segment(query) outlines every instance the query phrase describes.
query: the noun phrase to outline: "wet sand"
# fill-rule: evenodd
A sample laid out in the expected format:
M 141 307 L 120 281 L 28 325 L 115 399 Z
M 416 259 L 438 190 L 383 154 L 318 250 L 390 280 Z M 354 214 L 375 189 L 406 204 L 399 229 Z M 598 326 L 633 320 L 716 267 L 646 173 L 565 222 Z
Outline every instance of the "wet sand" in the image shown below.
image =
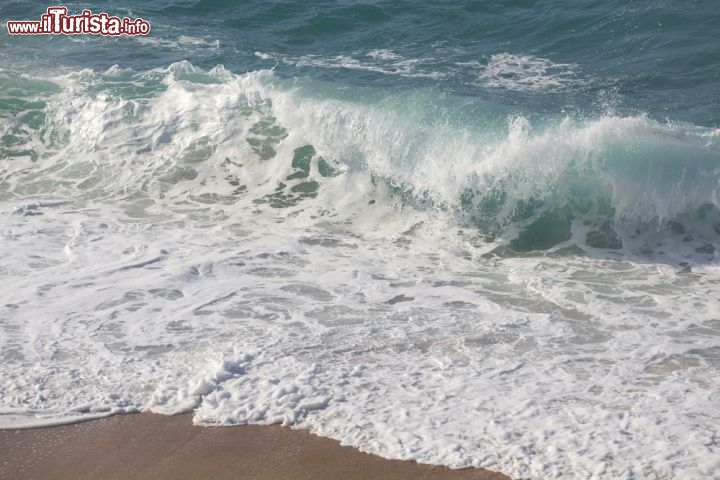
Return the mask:
M 295 430 L 277 425 L 269 426 L 207 427 L 194 426 L 190 415 L 167 416 L 151 414 L 117 416 L 70 425 L 22 430 L 0 430 L 0 480 L 109 480 L 144 479 L 283 480 L 380 480 L 459 479 L 508 480 L 508 476 L 480 469 L 453 470 L 448 468 L 387 459 L 363 453 L 351 447 L 342 446 L 336 441 L 315 436 L 304 430 Z

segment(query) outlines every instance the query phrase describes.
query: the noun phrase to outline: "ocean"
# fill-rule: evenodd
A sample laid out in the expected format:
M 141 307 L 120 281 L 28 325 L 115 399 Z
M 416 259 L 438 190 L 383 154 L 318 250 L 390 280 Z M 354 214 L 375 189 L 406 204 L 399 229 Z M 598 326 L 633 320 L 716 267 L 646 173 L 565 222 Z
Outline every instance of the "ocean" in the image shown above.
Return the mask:
M 73 16 L 83 10 L 145 20 L 152 26 L 148 35 L 9 35 L 7 20 L 40 20 L 52 3 L 5 0 L 0 9 L 0 429 L 59 424 L 115 414 L 148 411 L 169 414 L 194 411 L 194 422 L 205 425 L 285 423 L 384 457 L 459 467 L 484 467 L 520 478 L 720 479 L 720 11 L 711 0 L 596 1 L 348 1 L 112 0 L 64 4 Z

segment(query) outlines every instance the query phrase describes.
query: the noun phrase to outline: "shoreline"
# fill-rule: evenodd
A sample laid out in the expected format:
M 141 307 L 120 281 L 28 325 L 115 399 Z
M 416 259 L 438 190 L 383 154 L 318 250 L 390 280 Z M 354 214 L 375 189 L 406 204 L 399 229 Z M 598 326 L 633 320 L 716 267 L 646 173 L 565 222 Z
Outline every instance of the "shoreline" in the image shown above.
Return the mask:
M 329 480 L 334 479 L 361 480 L 381 479 L 386 480 L 444 479 L 509 480 L 505 475 L 487 470 L 471 468 L 454 470 L 447 467 L 422 464 L 411 461 L 391 460 L 362 452 L 353 447 L 341 445 L 338 441 L 314 435 L 307 430 L 297 430 L 278 425 L 200 426 L 192 424 L 192 414 L 167 415 L 141 413 L 118 415 L 71 424 L 31 428 L 0 430 L 0 479 L 29 480 L 55 480 L 204 479 L 306 480 Z

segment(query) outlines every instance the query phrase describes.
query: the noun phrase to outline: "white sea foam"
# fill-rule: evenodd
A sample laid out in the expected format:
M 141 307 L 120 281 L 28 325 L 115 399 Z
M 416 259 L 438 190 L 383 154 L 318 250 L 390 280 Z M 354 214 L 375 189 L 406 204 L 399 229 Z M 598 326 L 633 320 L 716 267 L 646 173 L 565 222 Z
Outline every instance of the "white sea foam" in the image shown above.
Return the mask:
M 185 49 L 189 48 L 208 49 L 216 50 L 220 48 L 220 41 L 217 39 L 211 40 L 207 38 L 203 38 L 183 35 L 181 35 L 174 39 L 166 39 L 150 36 L 132 36 L 131 38 L 139 43 L 147 45 L 155 45 L 159 47 L 177 50 Z
M 704 257 L 689 270 L 639 257 L 617 260 L 541 255 L 499 260 L 482 257 L 489 248 L 451 218 L 398 203 L 393 191 L 401 184 L 430 194 L 440 203 L 453 203 L 465 187 L 503 180 L 513 195 L 538 194 L 572 164 L 601 175 L 615 193 L 616 208 L 628 215 L 672 215 L 677 201 L 686 207 L 707 198 L 713 187 L 692 182 L 693 188 L 645 189 L 677 155 L 693 157 L 696 166 L 710 165 L 718 144 L 702 130 L 667 128 L 644 117 L 565 121 L 541 127 L 520 116 L 485 137 L 444 122 L 418 123 L 423 97 L 374 105 L 317 97 L 262 71 L 236 76 L 219 67 L 206 73 L 183 61 L 165 70 L 138 74 L 113 68 L 117 77 L 127 76 L 127 92 L 115 76 L 111 89 L 86 93 L 102 79 L 93 72 L 54 80 L 65 87 L 47 100 L 48 130 L 29 137 L 37 159 L 18 157 L 0 166 L 0 276 L 7 287 L 0 292 L 0 425 L 7 427 L 67 421 L 129 411 L 194 412 L 201 424 L 280 423 L 303 427 L 382 456 L 457 466 L 485 466 L 522 478 L 710 478 L 719 471 L 720 337 L 717 261 Z M 293 157 L 308 143 L 315 147 L 306 178 L 294 178 Z M 630 152 L 634 162 L 653 162 L 649 171 L 621 169 Z M 336 166 L 344 174 L 322 176 L 320 157 Z M 315 196 L 296 196 L 309 180 L 320 183 Z M 141 97 L 134 96 L 136 82 L 154 90 Z
M 367 55 L 368 57 L 380 59 L 385 60 L 397 60 L 401 58 L 399 54 L 391 50 L 385 49 L 378 49 L 368 52 Z
M 447 77 L 448 73 L 433 67 L 434 59 L 422 59 L 404 58 L 391 50 L 373 50 L 365 54 L 356 56 L 342 55 L 314 55 L 292 56 L 275 53 L 255 52 L 256 56 L 264 60 L 274 60 L 298 67 L 311 67 L 329 69 L 343 69 L 367 71 L 388 75 L 396 75 L 405 77 L 442 79 Z
M 597 84 L 597 80 L 584 75 L 577 64 L 555 63 L 548 59 L 529 55 L 510 54 L 506 52 L 493 54 L 485 61 L 474 60 L 470 61 L 453 59 L 421 58 L 404 57 L 395 51 L 384 49 L 378 49 L 355 55 L 311 55 L 293 56 L 284 54 L 256 52 L 255 56 L 263 60 L 273 60 L 297 67 L 311 67 L 327 69 L 344 69 L 369 71 L 387 75 L 422 78 L 429 78 L 446 81 L 454 81 L 477 87 L 537 93 L 551 93 L 564 92 Z M 467 79 L 467 71 L 475 71 L 476 77 Z
M 467 66 L 475 66 L 479 71 L 479 84 L 483 86 L 526 92 L 562 91 L 587 85 L 589 81 L 580 74 L 578 66 L 573 64 L 554 63 L 548 59 L 526 55 L 518 55 L 507 53 L 492 54 L 486 63 L 475 62 L 463 64 Z

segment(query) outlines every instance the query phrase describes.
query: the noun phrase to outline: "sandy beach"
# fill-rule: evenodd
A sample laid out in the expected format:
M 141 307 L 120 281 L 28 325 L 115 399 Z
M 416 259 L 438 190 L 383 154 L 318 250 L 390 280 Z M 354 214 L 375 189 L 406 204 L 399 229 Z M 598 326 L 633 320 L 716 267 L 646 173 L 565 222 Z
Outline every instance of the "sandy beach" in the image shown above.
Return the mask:
M 312 480 L 337 479 L 357 480 L 364 479 L 400 480 L 405 479 L 471 479 L 494 480 L 509 479 L 505 475 L 481 469 L 452 470 L 448 468 L 386 459 L 343 446 L 333 440 L 316 436 L 305 430 L 295 430 L 277 425 L 268 426 L 202 427 L 193 425 L 190 414 L 167 416 L 152 414 L 119 415 L 71 425 L 21 430 L 0 430 L 0 480 L 47 480 L 202 479 Z

